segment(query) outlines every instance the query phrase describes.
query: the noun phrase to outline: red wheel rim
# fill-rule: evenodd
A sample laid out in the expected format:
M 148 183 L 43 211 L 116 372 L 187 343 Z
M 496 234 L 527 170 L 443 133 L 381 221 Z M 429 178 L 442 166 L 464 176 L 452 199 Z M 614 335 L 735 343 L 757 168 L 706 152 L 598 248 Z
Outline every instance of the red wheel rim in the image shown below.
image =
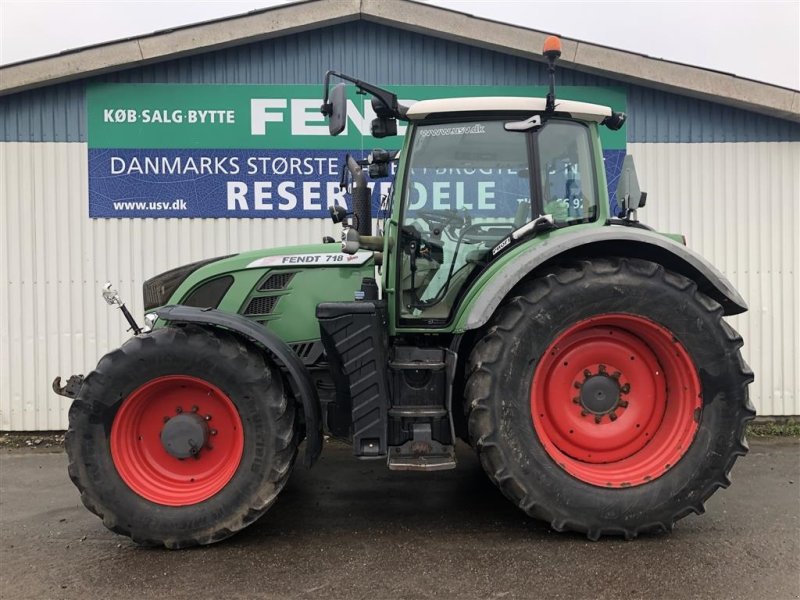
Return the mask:
M 155 503 L 170 506 L 184 506 L 198 503 L 213 497 L 231 480 L 238 467 L 243 453 L 244 437 L 241 419 L 233 401 L 217 387 L 202 379 L 181 375 L 173 375 L 156 378 L 136 389 L 125 399 L 116 415 L 111 429 L 110 446 L 113 462 L 121 478 L 135 493 Z M 189 416 L 198 423 L 203 422 L 204 432 L 202 444 L 191 457 L 178 458 L 167 450 L 162 442 L 162 433 L 170 420 L 179 415 Z
M 689 448 L 697 431 L 702 407 L 701 388 L 696 369 L 686 350 L 667 329 L 643 317 L 620 313 L 594 317 L 577 323 L 559 335 L 547 349 L 535 370 L 531 390 L 531 413 L 535 431 L 548 454 L 562 468 L 575 477 L 589 484 L 606 487 L 626 487 L 644 484 L 659 477 L 676 464 Z

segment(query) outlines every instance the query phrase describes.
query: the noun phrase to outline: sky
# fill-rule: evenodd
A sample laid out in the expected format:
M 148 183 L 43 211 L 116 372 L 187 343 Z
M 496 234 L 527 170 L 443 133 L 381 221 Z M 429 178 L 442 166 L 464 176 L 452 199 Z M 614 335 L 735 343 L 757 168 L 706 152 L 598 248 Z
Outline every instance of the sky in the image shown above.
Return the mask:
M 800 0 L 716 1 L 699 0 L 630 2 L 552 0 L 424 0 L 430 4 L 586 41 L 730 73 L 800 90 Z M 88 1 L 0 0 L 0 64 L 7 64 L 75 48 L 282 4 L 286 0 L 238 0 Z

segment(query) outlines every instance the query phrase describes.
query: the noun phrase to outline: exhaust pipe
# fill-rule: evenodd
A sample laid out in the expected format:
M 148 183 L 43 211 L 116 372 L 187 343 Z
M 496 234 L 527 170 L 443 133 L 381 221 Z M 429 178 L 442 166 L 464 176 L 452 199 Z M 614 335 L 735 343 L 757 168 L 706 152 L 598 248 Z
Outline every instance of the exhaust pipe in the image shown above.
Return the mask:
M 352 178 L 352 194 L 353 212 L 356 222 L 356 229 L 361 236 L 368 236 L 372 235 L 372 219 L 371 210 L 372 204 L 371 191 L 367 184 L 367 180 L 362 168 L 354 158 L 349 155 L 347 157 L 347 166 Z

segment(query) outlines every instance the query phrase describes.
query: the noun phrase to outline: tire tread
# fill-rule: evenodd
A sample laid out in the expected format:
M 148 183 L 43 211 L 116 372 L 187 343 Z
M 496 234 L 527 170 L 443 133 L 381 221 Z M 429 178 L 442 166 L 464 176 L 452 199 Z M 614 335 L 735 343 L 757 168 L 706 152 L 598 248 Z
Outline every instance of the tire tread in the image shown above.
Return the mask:
M 488 476 L 514 504 L 531 516 L 547 521 L 555 531 L 572 530 L 582 532 L 592 541 L 606 535 L 620 535 L 628 539 L 636 538 L 640 533 L 652 531 L 671 531 L 675 522 L 691 513 L 702 514 L 705 510 L 705 503 L 717 488 L 730 486 L 729 473 L 738 457 L 746 454 L 748 450 L 745 435 L 747 423 L 755 417 L 755 411 L 745 390 L 755 377 L 739 351 L 743 344 L 742 338 L 723 318 L 723 309 L 719 304 L 698 290 L 697 285 L 690 279 L 669 271 L 659 264 L 639 259 L 619 258 L 601 258 L 559 266 L 542 276 L 527 281 L 517 287 L 510 298 L 503 302 L 481 338 L 474 346 L 467 369 L 468 377 L 465 396 L 470 441 L 475 449 Z M 736 428 L 737 445 L 728 457 L 722 477 L 711 481 L 702 491 L 696 501 L 677 510 L 666 519 L 645 523 L 633 528 L 598 526 L 586 520 L 557 517 L 552 509 L 541 502 L 522 481 L 516 479 L 515 471 L 505 468 L 506 459 L 498 442 L 500 435 L 495 422 L 491 417 L 493 390 L 497 381 L 502 377 L 500 364 L 504 349 L 514 343 L 513 333 L 524 318 L 544 318 L 536 315 L 535 306 L 559 286 L 581 286 L 580 282 L 588 276 L 618 276 L 626 271 L 657 280 L 662 284 L 689 295 L 713 317 L 727 339 L 730 354 L 735 357 L 738 367 L 738 385 L 743 391 L 744 402 Z
M 255 521 L 273 504 L 289 477 L 296 457 L 300 437 L 295 402 L 283 394 L 264 394 L 264 402 L 276 398 L 267 408 L 275 424 L 275 457 L 269 475 L 250 504 L 243 503 L 215 529 L 202 535 L 177 535 L 156 540 L 116 514 L 112 507 L 105 506 L 85 480 L 91 459 L 82 447 L 81 435 L 74 426 L 80 413 L 90 414 L 99 409 L 92 401 L 92 392 L 95 387 L 102 388 L 116 364 L 128 360 L 144 347 L 153 345 L 158 351 L 168 355 L 176 350 L 176 340 L 203 347 L 211 355 L 219 356 L 232 363 L 244 382 L 262 382 L 267 373 L 271 386 L 273 377 L 280 377 L 276 368 L 270 365 L 268 357 L 257 348 L 246 343 L 232 333 L 195 326 L 165 328 L 159 335 L 148 335 L 131 337 L 122 347 L 106 354 L 86 377 L 81 392 L 70 407 L 70 424 L 65 437 L 65 445 L 68 457 L 68 474 L 80 493 L 81 500 L 85 507 L 102 519 L 105 526 L 113 532 L 130 537 L 135 543 L 146 546 L 164 546 L 171 549 L 210 544 L 225 539 Z

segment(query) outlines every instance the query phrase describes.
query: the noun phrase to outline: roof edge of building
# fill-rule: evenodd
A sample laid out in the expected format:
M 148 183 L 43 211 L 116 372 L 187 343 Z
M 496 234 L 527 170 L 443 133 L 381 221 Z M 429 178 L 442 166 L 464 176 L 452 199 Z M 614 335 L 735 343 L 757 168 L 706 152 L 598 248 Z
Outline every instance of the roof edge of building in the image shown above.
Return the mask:
M 724 104 L 789 120 L 800 122 L 800 91 L 740 77 L 735 75 L 650 57 L 645 55 L 573 39 L 562 37 L 562 56 L 558 63 L 573 69 L 634 84 Z M 407 0 L 362 0 L 362 18 L 384 24 L 534 60 L 544 61 L 541 50 L 549 33 L 490 20 Z M 410 4 L 415 6 L 413 11 L 399 9 Z M 436 29 L 431 28 L 428 23 L 436 23 Z
M 542 62 L 541 48 L 548 33 L 491 20 L 410 0 L 306 0 L 263 10 L 83 48 L 55 55 L 0 67 L 0 96 L 105 73 L 206 52 L 361 19 Z M 561 64 L 569 68 L 681 95 L 707 100 L 800 123 L 800 91 L 720 72 L 563 37 Z
M 246 44 L 359 19 L 361 0 L 305 0 L 271 8 L 156 32 L 135 37 L 85 47 L 53 55 L 0 67 L 0 96 L 112 72 Z

